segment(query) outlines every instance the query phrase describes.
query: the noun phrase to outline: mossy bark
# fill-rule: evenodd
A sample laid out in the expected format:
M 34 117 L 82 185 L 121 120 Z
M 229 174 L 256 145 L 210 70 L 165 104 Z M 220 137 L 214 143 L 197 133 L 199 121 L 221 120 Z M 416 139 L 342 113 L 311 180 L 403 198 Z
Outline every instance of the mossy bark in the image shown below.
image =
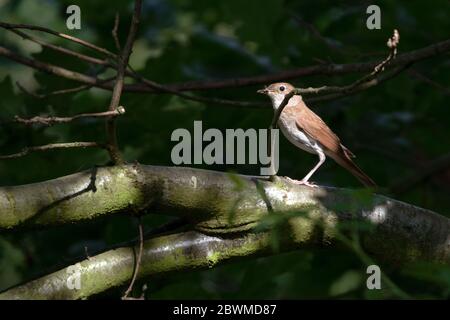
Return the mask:
M 433 212 L 379 195 L 373 195 L 366 192 L 326 187 L 313 188 L 291 184 L 280 178 L 271 181 L 242 176 L 230 176 L 224 173 L 189 168 L 145 166 L 136 164 L 114 167 L 104 167 L 45 182 L 21 186 L 0 188 L 0 229 L 12 229 L 24 226 L 40 227 L 84 221 L 116 213 L 164 213 L 187 218 L 196 231 L 175 234 L 146 240 L 139 277 L 143 278 L 156 274 L 179 270 L 211 267 L 221 262 L 246 256 L 272 254 L 270 233 L 255 233 L 254 227 L 270 218 L 285 217 L 280 245 L 280 251 L 309 247 L 326 246 L 336 243 L 336 234 L 342 231 L 339 226 L 348 222 L 369 222 L 373 227 L 370 232 L 364 232 L 360 238 L 365 250 L 381 261 L 394 265 L 399 265 L 418 260 L 450 264 L 450 220 Z M 67 285 L 71 275 L 69 267 L 4 292 L 0 297 L 6 299 L 14 298 L 47 299 L 57 298 L 72 299 L 84 298 L 127 283 L 132 275 L 134 260 L 134 250 L 130 246 L 101 253 L 77 264 L 81 278 L 80 290 L 69 289 Z

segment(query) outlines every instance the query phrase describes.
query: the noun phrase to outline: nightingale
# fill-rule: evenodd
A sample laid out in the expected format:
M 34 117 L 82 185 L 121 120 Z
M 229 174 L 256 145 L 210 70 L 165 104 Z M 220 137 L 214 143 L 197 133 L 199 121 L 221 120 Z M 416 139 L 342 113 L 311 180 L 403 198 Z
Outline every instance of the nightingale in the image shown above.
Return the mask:
M 376 187 L 375 182 L 358 167 L 352 160 L 355 156 L 348 148 L 343 145 L 338 137 L 325 123 L 320 117 L 307 107 L 303 100 L 301 95 L 293 95 L 290 99 L 280 115 L 278 121 L 278 125 L 285 137 L 293 144 L 297 147 L 307 152 L 318 155 L 319 161 L 303 179 L 299 181 L 287 177 L 289 181 L 297 184 L 301 184 L 309 186 L 317 186 L 309 181 L 311 177 L 325 161 L 327 156 L 333 159 L 340 165 L 352 173 L 361 183 L 367 187 Z M 269 96 L 275 111 L 279 108 L 286 95 L 288 95 L 295 89 L 290 83 L 274 83 L 263 89 L 256 91 L 259 93 L 264 94 Z

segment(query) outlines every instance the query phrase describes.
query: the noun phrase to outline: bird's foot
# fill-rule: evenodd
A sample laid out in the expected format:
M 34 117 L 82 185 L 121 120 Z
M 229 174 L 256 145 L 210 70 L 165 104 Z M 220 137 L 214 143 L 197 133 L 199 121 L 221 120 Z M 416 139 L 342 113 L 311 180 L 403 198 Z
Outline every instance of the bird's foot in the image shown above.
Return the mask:
M 306 180 L 298 180 L 292 179 L 286 176 L 285 178 L 290 182 L 294 184 L 301 185 L 303 185 L 311 187 L 318 187 L 318 185 L 312 182 L 310 182 Z

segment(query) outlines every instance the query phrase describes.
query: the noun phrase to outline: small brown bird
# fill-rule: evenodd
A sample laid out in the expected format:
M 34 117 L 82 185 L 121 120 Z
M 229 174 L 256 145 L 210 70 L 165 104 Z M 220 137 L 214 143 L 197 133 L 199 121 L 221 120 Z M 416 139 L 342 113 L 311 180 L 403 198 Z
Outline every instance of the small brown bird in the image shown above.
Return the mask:
M 333 159 L 340 165 L 349 171 L 363 184 L 368 187 L 376 187 L 375 182 L 360 169 L 352 160 L 355 156 L 351 151 L 342 144 L 336 134 L 326 125 L 322 119 L 306 106 L 300 95 L 293 95 L 283 110 L 278 121 L 278 124 L 285 137 L 292 143 L 299 148 L 310 153 L 319 155 L 319 161 L 315 167 L 300 181 L 288 179 L 294 183 L 315 186 L 308 181 L 314 173 L 324 162 L 327 156 Z M 286 95 L 290 94 L 295 89 L 290 83 L 274 83 L 264 89 L 258 91 L 258 93 L 266 94 L 271 98 L 274 110 L 280 106 Z

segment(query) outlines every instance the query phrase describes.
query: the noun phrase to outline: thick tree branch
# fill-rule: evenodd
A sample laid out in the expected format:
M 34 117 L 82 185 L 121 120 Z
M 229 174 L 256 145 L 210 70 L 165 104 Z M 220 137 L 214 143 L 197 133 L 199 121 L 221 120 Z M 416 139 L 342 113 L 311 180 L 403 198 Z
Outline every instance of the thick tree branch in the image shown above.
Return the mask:
M 270 241 L 268 236 L 263 234 L 253 234 L 231 239 L 225 239 L 218 237 L 205 235 L 197 232 L 186 232 L 152 239 L 144 242 L 141 266 L 138 279 L 167 272 L 203 268 L 210 268 L 223 262 L 245 256 L 259 255 L 263 252 L 270 252 Z M 134 251 L 132 247 L 123 247 L 94 256 L 70 267 L 69 267 L 4 292 L 0 294 L 0 299 L 82 299 L 115 287 L 123 286 L 132 278 L 134 266 Z M 75 277 L 81 275 L 79 290 L 68 288 L 73 288 Z
M 210 234 L 222 235 L 249 231 L 268 215 L 268 208 L 256 186 L 255 178 L 241 176 L 243 188 L 237 192 L 235 182 L 225 173 L 188 168 L 145 166 L 136 164 L 123 166 L 99 168 L 44 182 L 21 186 L 7 187 L 0 188 L 0 229 L 11 229 L 23 226 L 45 226 L 71 223 L 88 220 L 117 213 L 138 212 L 149 212 L 162 213 L 184 217 L 198 230 Z M 349 190 L 325 187 L 315 188 L 293 185 L 283 179 L 277 178 L 275 182 L 258 180 L 275 213 L 307 211 L 336 221 L 353 217 L 349 208 L 358 208 L 354 215 L 362 219 L 372 221 L 377 227 L 370 238 L 382 247 L 388 260 L 407 255 L 414 255 L 414 259 L 422 259 L 450 263 L 450 220 L 433 212 L 375 194 L 370 205 L 356 197 Z M 387 244 L 395 239 L 396 244 L 391 247 Z M 230 222 L 230 212 L 234 213 Z
M 379 259 L 380 262 L 397 266 L 419 260 L 437 261 L 450 264 L 449 241 L 450 224 L 449 220 L 425 210 L 402 203 L 385 199 L 385 205 L 379 205 L 361 212 L 361 217 L 371 221 L 377 225 L 375 232 L 361 234 L 361 240 L 365 250 Z M 142 248 L 142 258 L 137 278 L 143 280 L 154 275 L 177 271 L 211 268 L 228 261 L 238 260 L 243 257 L 251 257 L 274 254 L 270 232 L 238 234 L 230 236 L 210 235 L 193 231 L 154 238 L 145 241 Z M 135 264 L 135 252 L 141 248 L 135 247 L 121 247 L 92 257 L 35 280 L 0 293 L 0 299 L 83 299 L 116 287 L 123 287 L 132 277 Z M 340 243 L 335 234 L 336 222 L 349 220 L 352 216 L 339 212 L 321 211 L 305 216 L 292 217 L 284 227 L 283 236 L 279 237 L 281 252 L 314 247 L 325 247 Z M 79 288 L 74 288 L 75 280 L 79 278 Z

